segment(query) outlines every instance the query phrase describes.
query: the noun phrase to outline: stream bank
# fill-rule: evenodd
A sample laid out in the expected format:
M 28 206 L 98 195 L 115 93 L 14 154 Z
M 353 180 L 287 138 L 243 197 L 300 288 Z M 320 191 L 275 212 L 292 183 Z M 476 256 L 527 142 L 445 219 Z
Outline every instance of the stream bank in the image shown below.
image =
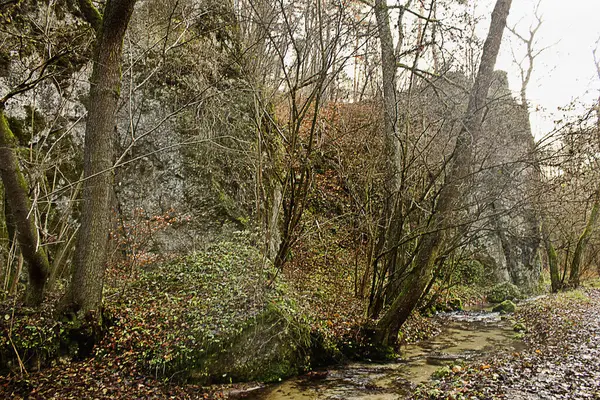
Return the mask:
M 425 399 L 589 399 L 600 398 L 600 290 L 590 289 L 553 295 L 522 304 L 512 317 L 526 328 L 522 340 L 515 340 L 510 320 L 489 322 L 487 326 L 493 330 L 500 323 L 500 337 L 488 333 L 492 347 L 468 357 L 460 350 L 464 357 L 460 360 L 450 358 L 449 365 L 436 379 L 417 384 L 409 380 L 428 375 L 421 370 L 431 367 L 419 352 L 430 354 L 439 350 L 437 361 L 444 361 L 454 345 L 458 350 L 466 343 L 476 342 L 460 319 L 474 314 L 460 313 L 442 321 L 444 330 L 452 332 L 454 323 L 462 333 L 454 339 L 446 341 L 444 335 L 413 345 L 403 346 L 403 358 L 394 363 L 382 364 L 356 363 L 344 368 L 330 370 L 326 375 L 313 374 L 312 378 L 325 378 L 320 380 L 298 377 L 276 386 L 269 386 L 258 393 L 260 385 L 255 383 L 218 385 L 207 387 L 169 380 L 158 380 L 142 371 L 129 352 L 118 357 L 102 355 L 75 362 L 61 361 L 49 368 L 39 371 L 31 371 L 25 376 L 0 376 L 0 398 L 87 398 L 116 399 L 144 398 L 153 399 L 218 399 L 240 397 L 260 399 L 270 395 L 291 399 L 329 398 L 334 399 L 395 399 L 402 398 Z M 424 362 L 413 377 L 407 376 L 407 368 Z M 476 325 L 478 330 L 486 329 L 486 322 L 468 319 L 467 323 Z M 505 343 L 517 343 L 522 349 L 513 349 Z M 330 385 L 342 384 L 337 391 L 326 387 Z M 286 386 L 295 391 L 286 392 Z
M 359 363 L 332 370 L 319 382 L 303 377 L 290 380 L 247 398 L 267 400 L 292 399 L 362 399 L 377 400 L 400 399 L 505 399 L 524 400 L 569 399 L 600 399 L 600 289 L 582 289 L 537 298 L 521 303 L 515 314 L 504 320 L 489 320 L 493 314 L 475 313 L 458 313 L 440 316 L 445 320 L 443 331 L 437 338 L 402 347 L 402 358 L 396 362 L 385 364 L 371 364 Z M 482 320 L 472 319 L 473 315 L 484 316 Z M 522 332 L 515 332 L 512 328 L 514 323 Z M 433 369 L 435 379 L 427 379 Z
M 508 350 L 520 351 L 524 345 L 522 341 L 516 338 L 513 324 L 496 313 L 483 311 L 466 311 L 440 314 L 434 317 L 443 328 L 441 333 L 432 339 L 402 346 L 399 360 L 387 363 L 353 363 L 341 368 L 324 371 L 288 380 L 280 384 L 269 387 L 262 391 L 246 398 L 266 400 L 301 399 L 379 399 L 384 400 L 410 397 L 419 384 L 427 382 L 433 374 L 442 377 L 453 371 L 461 370 L 465 364 L 484 360 L 495 352 Z
M 485 364 L 473 363 L 459 371 L 453 371 L 436 381 L 432 381 L 418 387 L 411 397 L 417 399 L 504 399 L 525 400 L 558 399 L 600 399 L 600 291 L 596 289 L 583 289 L 546 296 L 521 305 L 514 316 L 518 322 L 525 326 L 527 331 L 523 338 L 524 348 L 518 352 L 503 351 L 490 355 L 484 360 Z

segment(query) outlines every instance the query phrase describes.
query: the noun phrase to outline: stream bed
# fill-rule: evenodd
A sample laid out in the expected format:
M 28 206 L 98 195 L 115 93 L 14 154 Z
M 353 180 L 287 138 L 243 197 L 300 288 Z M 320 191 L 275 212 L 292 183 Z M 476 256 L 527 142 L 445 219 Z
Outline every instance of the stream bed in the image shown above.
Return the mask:
M 501 319 L 499 314 L 483 311 L 466 311 L 441 314 L 435 317 L 442 319 L 443 331 L 434 338 L 417 343 L 401 346 L 401 358 L 396 361 L 387 363 L 355 363 L 329 370 L 323 379 L 313 380 L 303 377 L 294 378 L 273 386 L 270 386 L 249 398 L 264 400 L 298 400 L 353 399 L 382 400 L 407 398 L 416 385 L 429 380 L 434 372 L 444 365 L 454 365 L 470 361 L 476 361 L 499 351 L 520 351 L 524 346 L 523 342 L 517 339 L 510 323 Z

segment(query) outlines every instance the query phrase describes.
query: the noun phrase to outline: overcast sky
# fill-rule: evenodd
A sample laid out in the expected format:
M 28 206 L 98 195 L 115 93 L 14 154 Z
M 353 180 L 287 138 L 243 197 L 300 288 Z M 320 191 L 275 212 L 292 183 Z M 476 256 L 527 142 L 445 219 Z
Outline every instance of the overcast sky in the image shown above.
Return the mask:
M 544 22 L 538 33 L 538 48 L 549 47 L 536 59 L 534 72 L 528 90 L 528 96 L 534 106 L 541 106 L 545 111 L 532 114 L 533 132 L 538 138 L 554 127 L 553 121 L 558 118 L 557 107 L 566 105 L 577 97 L 590 104 L 598 97 L 597 89 L 600 87 L 594 65 L 592 52 L 600 35 L 600 0 L 575 0 L 568 2 L 561 0 L 541 0 L 540 12 Z M 509 22 L 509 26 L 517 25 L 519 31 L 527 35 L 530 24 L 534 20 L 533 13 L 534 7 L 538 0 L 513 0 Z M 520 78 L 512 60 L 510 45 L 518 43 L 507 30 L 496 68 L 509 72 L 509 82 L 513 90 L 518 91 L 520 87 Z M 476 0 L 480 12 L 489 14 L 496 0 Z M 479 28 L 484 36 L 489 28 L 489 19 Z

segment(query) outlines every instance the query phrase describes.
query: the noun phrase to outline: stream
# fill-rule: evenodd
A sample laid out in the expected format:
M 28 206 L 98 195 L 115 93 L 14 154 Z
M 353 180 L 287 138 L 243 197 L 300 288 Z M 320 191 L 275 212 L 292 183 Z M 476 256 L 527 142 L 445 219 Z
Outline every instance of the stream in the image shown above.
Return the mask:
M 501 319 L 499 314 L 480 310 L 439 314 L 435 318 L 442 319 L 443 330 L 439 335 L 432 339 L 413 344 L 402 346 L 400 360 L 388 363 L 354 363 L 335 369 L 330 369 L 324 379 L 311 380 L 306 377 L 297 377 L 267 388 L 249 398 L 260 400 L 279 400 L 353 399 L 382 400 L 407 398 L 416 384 L 429 380 L 434 372 L 444 365 L 459 364 L 463 361 L 476 361 L 501 350 L 520 351 L 524 346 L 523 342 L 517 339 L 510 323 Z

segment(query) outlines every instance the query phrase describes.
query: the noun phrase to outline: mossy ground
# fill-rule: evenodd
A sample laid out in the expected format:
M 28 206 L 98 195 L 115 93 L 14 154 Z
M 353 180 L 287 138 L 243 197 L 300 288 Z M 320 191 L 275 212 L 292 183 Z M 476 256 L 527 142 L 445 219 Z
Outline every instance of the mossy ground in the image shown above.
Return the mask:
M 143 384 L 150 396 L 159 397 L 176 392 L 182 399 L 202 391 L 200 385 L 256 380 L 264 382 L 278 381 L 310 369 L 351 359 L 377 359 L 395 357 L 394 352 L 369 346 L 369 333 L 364 316 L 364 299 L 356 296 L 352 273 L 343 263 L 346 253 L 332 254 L 317 247 L 293 259 L 289 266 L 273 280 L 275 273 L 256 248 L 251 233 L 239 233 L 233 239 L 215 244 L 190 256 L 145 266 L 125 274 L 121 271 L 109 271 L 107 282 L 112 284 L 105 289 L 104 334 L 92 350 L 79 340 L 75 340 L 71 332 L 79 332 L 80 327 L 71 326 L 69 321 L 55 321 L 53 305 L 60 299 L 54 298 L 43 312 L 12 316 L 13 303 L 3 303 L 2 313 L 8 315 L 13 328 L 4 325 L 2 349 L 7 366 L 9 359 L 12 372 L 1 378 L 6 390 L 21 395 L 37 392 L 55 395 L 66 393 L 71 382 L 97 381 L 118 398 L 137 397 L 135 385 Z M 436 334 L 440 329 L 416 312 L 402 329 L 402 342 L 414 342 Z M 20 371 L 10 339 L 22 359 L 29 376 Z
M 1 378 L 7 389 L 23 395 L 45 388 L 59 392 L 64 389 L 59 382 L 68 382 L 61 378 L 50 384 L 44 376 L 61 376 L 61 370 L 66 364 L 79 379 L 105 379 L 105 374 L 115 374 L 125 380 L 129 373 L 141 380 L 153 379 L 155 389 L 162 394 L 169 383 L 193 382 L 201 384 L 257 380 L 265 382 L 277 381 L 302 372 L 312 364 L 311 354 L 318 346 L 320 358 L 334 351 L 327 333 L 317 333 L 315 329 L 319 324 L 302 310 L 282 277 L 274 283 L 270 279 L 273 273 L 247 234 L 240 233 L 237 240 L 221 242 L 193 255 L 161 264 L 151 265 L 137 271 L 125 281 L 109 277 L 108 281 L 120 283 L 106 289 L 103 319 L 107 325 L 100 340 L 93 349 L 85 350 L 93 357 L 78 361 L 83 344 L 72 335 L 85 327 L 74 327 L 72 322 L 56 320 L 55 306 L 60 298 L 51 299 L 42 312 L 22 309 L 19 304 L 8 302 L 2 304 L 2 337 L 0 353 L 5 375 Z

